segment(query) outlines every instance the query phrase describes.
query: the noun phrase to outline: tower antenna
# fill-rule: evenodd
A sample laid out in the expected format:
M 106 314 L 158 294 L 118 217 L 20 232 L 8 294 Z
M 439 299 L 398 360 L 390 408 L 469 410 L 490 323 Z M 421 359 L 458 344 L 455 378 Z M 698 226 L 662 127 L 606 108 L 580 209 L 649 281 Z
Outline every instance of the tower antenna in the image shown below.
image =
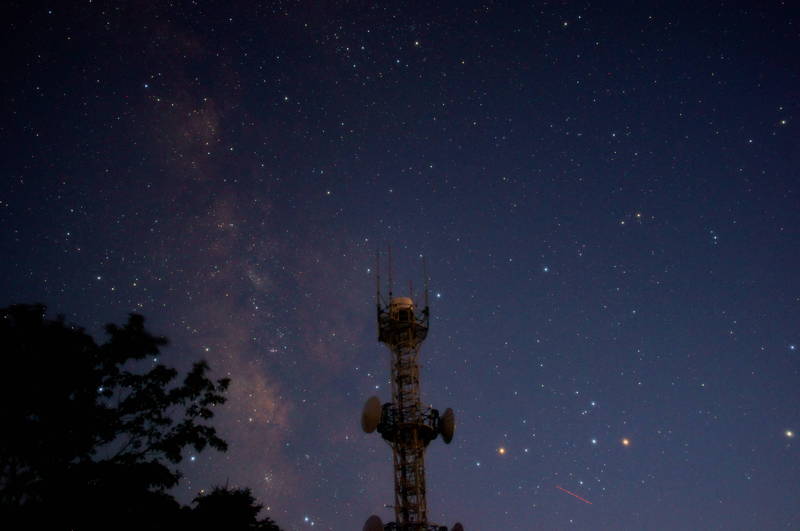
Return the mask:
M 423 256 L 423 265 L 424 287 L 424 295 L 425 311 L 427 311 L 429 304 L 429 291 L 428 287 L 429 279 L 427 271 L 427 260 L 425 256 Z
M 391 401 L 383 404 L 377 396 L 370 397 L 365 403 L 361 418 L 362 429 L 367 433 L 378 431 L 392 449 L 394 485 L 394 505 L 395 521 L 384 525 L 378 516 L 372 515 L 364 525 L 364 531 L 447 531 L 446 527 L 428 522 L 424 461 L 425 451 L 429 443 L 440 435 L 447 445 L 452 441 L 455 427 L 454 412 L 448 407 L 441 416 L 438 410 L 423 405 L 421 400 L 419 354 L 421 345 L 428 335 L 429 323 L 427 266 L 424 259 L 425 309 L 418 311 L 411 297 L 393 296 L 391 250 L 389 246 L 389 303 L 383 302 L 378 294 L 378 340 L 389 348 L 391 361 Z M 463 531 L 463 525 L 456 523 L 450 531 Z M 414 288 L 409 281 L 409 292 Z
M 380 259 L 379 250 L 376 249 L 376 305 L 379 307 L 381 303 L 380 282 Z
M 393 296 L 393 290 L 392 267 L 392 257 L 391 244 L 388 247 L 388 283 L 389 299 L 391 300 Z

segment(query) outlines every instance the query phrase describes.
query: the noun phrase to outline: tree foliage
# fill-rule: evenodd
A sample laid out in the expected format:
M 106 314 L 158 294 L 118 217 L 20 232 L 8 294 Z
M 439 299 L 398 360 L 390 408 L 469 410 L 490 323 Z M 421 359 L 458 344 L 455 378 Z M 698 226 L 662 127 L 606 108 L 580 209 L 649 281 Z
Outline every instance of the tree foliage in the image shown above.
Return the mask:
M 194 501 L 196 505 L 193 511 L 193 529 L 200 531 L 213 531 L 223 529 L 234 531 L 280 531 L 279 527 L 268 517 L 259 520 L 258 515 L 263 506 L 257 503 L 250 490 L 246 488 L 234 489 L 216 487 L 209 493 L 198 496 Z
M 228 447 L 208 422 L 214 417 L 214 406 L 224 403 L 229 379 L 212 380 L 208 377 L 209 365 L 199 360 L 180 381 L 176 370 L 157 362 L 160 349 L 168 343 L 165 338 L 152 335 L 145 329 L 143 316 L 132 314 L 124 326 L 106 325 L 107 340 L 100 345 L 81 328 L 66 324 L 63 317 L 48 321 L 43 305 L 16 305 L 0 310 L 0 340 L 4 382 L 0 389 L 0 428 L 0 520 L 25 519 L 27 528 L 35 528 L 46 520 L 50 529 L 173 529 L 187 512 L 166 491 L 177 484 L 181 476 L 176 466 L 190 448 L 198 452 L 208 447 L 223 451 Z M 251 497 L 246 501 L 243 491 L 233 491 L 228 498 L 215 490 L 211 495 L 197 499 L 202 511 L 224 498 L 228 503 L 260 508 Z

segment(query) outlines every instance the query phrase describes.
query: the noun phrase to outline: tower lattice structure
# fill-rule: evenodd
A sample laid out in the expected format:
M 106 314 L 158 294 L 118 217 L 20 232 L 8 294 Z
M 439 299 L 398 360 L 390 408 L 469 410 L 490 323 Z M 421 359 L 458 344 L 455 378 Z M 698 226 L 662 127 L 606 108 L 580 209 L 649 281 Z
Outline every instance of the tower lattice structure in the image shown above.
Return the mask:
M 455 424 L 453 412 L 449 407 L 440 417 L 439 410 L 424 406 L 421 401 L 419 355 L 421 345 L 427 337 L 429 326 L 428 292 L 426 274 L 425 305 L 420 311 L 411 297 L 394 297 L 392 293 L 390 268 L 388 302 L 382 298 L 379 278 L 376 274 L 378 340 L 387 346 L 390 356 L 392 401 L 382 404 L 377 397 L 368 398 L 361 419 L 363 431 L 370 433 L 377 430 L 392 449 L 395 521 L 384 525 L 378 516 L 371 516 L 365 524 L 364 531 L 447 531 L 447 527 L 429 523 L 426 498 L 425 451 L 429 443 L 440 435 L 448 445 L 453 437 Z M 457 522 L 451 531 L 463 531 L 463 526 Z
M 427 529 L 427 511 L 424 460 L 425 447 L 437 436 L 439 413 L 429 408 L 423 408 L 421 403 L 418 356 L 421 344 L 427 336 L 429 316 L 427 307 L 417 316 L 411 299 L 399 297 L 392 299 L 387 307 L 378 308 L 379 341 L 387 346 L 391 354 L 392 403 L 384 405 L 382 419 L 377 429 L 391 446 L 393 453 L 395 496 L 395 523 L 399 531 L 414 531 Z

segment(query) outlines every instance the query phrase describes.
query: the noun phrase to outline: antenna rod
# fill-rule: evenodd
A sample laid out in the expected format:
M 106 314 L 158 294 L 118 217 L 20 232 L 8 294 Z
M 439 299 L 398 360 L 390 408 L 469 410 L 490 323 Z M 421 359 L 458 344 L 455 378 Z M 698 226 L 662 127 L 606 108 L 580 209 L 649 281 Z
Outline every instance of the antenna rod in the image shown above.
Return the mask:
M 425 308 L 427 309 L 429 305 L 428 281 L 427 265 L 427 261 L 425 256 L 423 256 L 423 264 L 424 286 L 424 296 Z
M 388 270 L 389 294 L 389 298 L 391 302 L 393 294 L 392 266 L 392 255 L 391 246 L 389 243 L 388 250 L 388 266 L 389 272 Z
M 376 305 L 380 307 L 380 262 L 379 251 L 380 250 L 376 249 Z

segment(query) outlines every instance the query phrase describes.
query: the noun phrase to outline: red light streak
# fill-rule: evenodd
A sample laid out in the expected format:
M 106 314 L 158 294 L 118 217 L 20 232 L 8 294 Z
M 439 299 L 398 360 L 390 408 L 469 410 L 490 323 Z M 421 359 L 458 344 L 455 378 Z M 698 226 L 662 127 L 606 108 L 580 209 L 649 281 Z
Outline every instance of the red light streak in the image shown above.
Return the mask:
M 571 495 L 588 504 L 592 504 L 593 503 L 572 492 L 557 485 L 556 484 L 556 488 Z

